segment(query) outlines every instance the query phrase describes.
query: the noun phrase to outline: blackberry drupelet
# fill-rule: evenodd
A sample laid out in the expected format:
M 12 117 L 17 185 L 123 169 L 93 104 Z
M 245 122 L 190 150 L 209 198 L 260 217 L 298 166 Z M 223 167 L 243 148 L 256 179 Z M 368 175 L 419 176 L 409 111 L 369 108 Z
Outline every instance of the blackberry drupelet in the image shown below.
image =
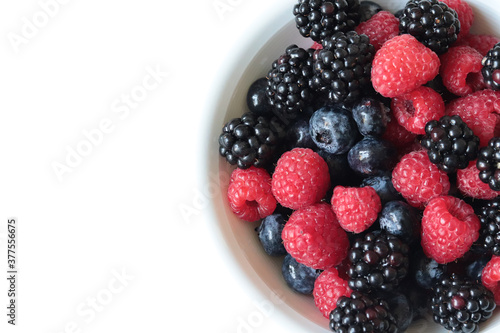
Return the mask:
M 492 190 L 496 191 L 500 191 L 500 137 L 494 137 L 489 141 L 487 146 L 480 149 L 478 155 L 476 166 L 479 171 L 479 177 L 481 181 L 488 184 Z
M 309 37 L 315 41 L 321 43 L 324 39 L 338 31 L 346 32 L 354 29 L 360 23 L 360 5 L 358 0 L 299 0 L 297 4 L 294 6 L 293 13 L 295 17 L 296 26 L 302 36 Z
M 332 331 L 340 333 L 355 332 L 390 333 L 397 333 L 398 329 L 396 324 L 396 320 L 391 313 L 388 303 L 386 301 L 377 299 L 357 291 L 353 291 L 350 297 L 342 296 L 337 300 L 337 306 L 330 314 L 330 327 Z
M 307 106 L 307 105 L 313 98 L 313 93 L 309 82 L 313 75 L 313 49 L 306 50 L 295 45 L 290 45 L 282 56 L 273 62 L 272 67 L 267 76 L 268 84 L 266 92 L 270 104 L 274 109 L 274 113 L 285 121 L 297 118 Z
M 235 118 L 226 123 L 219 137 L 219 152 L 230 164 L 235 165 L 242 169 L 246 169 L 253 165 L 256 167 L 265 167 L 269 162 L 273 160 L 275 153 L 278 151 L 280 142 L 284 139 L 285 131 L 284 127 L 276 117 L 258 116 L 248 111 L 239 118 Z
M 481 235 L 479 243 L 486 249 L 491 251 L 493 255 L 500 256 L 500 197 L 496 197 L 496 198 L 490 201 L 481 208 L 478 214 L 481 224 Z
M 493 48 L 488 51 L 486 55 L 482 60 L 482 65 L 483 67 L 481 71 L 485 82 L 488 87 L 493 90 L 500 90 L 500 42 L 493 47 Z
M 426 46 L 439 55 L 445 53 L 452 44 L 457 40 L 457 36 L 460 30 L 460 24 L 457 13 L 446 4 L 437 0 L 409 0 L 399 18 L 400 22 L 399 28 L 401 34 L 407 33 L 412 35 Z
M 394 290 L 408 273 L 409 265 L 409 246 L 400 240 L 397 236 L 381 232 L 373 232 L 365 234 L 364 238 L 357 238 L 353 243 L 348 255 L 349 260 L 351 264 L 348 270 L 349 282 L 350 289 L 365 292 L 380 290 L 387 291 Z
M 488 290 L 479 282 L 474 282 L 470 280 L 460 278 L 457 274 L 453 274 L 445 278 L 435 287 L 433 296 L 431 302 L 431 307 L 434 321 L 448 330 L 455 332 L 472 333 L 478 332 L 479 328 L 478 325 L 491 317 L 496 306 L 493 294 Z
M 448 173 L 454 173 L 458 169 L 463 169 L 468 166 L 469 162 L 477 158 L 480 140 L 459 116 L 444 116 L 438 120 L 433 120 L 427 123 L 425 127 L 425 136 L 421 139 L 421 144 L 427 151 L 430 161 L 438 166 L 442 170 Z
M 328 96 L 331 101 L 335 103 L 351 103 L 356 101 L 361 97 L 364 90 L 371 87 L 370 76 L 371 78 L 371 64 L 375 53 L 375 49 L 370 43 L 369 38 L 364 34 L 359 35 L 354 31 L 345 32 L 338 32 L 323 41 L 323 49 L 318 51 L 314 55 L 314 76 L 311 81 L 311 87 L 317 90 L 328 92 Z

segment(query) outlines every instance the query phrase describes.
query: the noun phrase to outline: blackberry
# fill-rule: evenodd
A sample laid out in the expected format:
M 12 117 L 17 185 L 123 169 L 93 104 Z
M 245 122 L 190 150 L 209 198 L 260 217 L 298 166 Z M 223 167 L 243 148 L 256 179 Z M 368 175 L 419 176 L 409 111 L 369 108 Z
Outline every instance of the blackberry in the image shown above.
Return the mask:
M 486 55 L 482 60 L 482 66 L 483 66 L 481 71 L 485 82 L 488 87 L 493 90 L 500 90 L 500 43 L 497 43 L 493 48 L 488 51 Z
M 391 333 L 398 332 L 396 321 L 391 312 L 388 303 L 381 299 L 377 299 L 357 291 L 353 291 L 350 297 L 342 296 L 338 299 L 336 308 L 330 314 L 330 327 L 332 331 L 340 333 L 356 332 Z
M 460 30 L 460 24 L 457 13 L 446 4 L 437 0 L 409 0 L 399 18 L 400 22 L 399 28 L 401 34 L 407 33 L 412 35 L 430 49 L 438 54 L 442 54 L 446 52 L 450 46 L 457 40 L 457 36 Z
M 349 260 L 351 264 L 348 270 L 349 279 L 348 284 L 351 289 L 366 292 L 379 290 L 386 291 L 394 290 L 408 273 L 409 265 L 409 246 L 400 240 L 397 236 L 381 232 L 373 232 L 365 234 L 364 238 L 357 238 L 353 243 L 348 255 Z
M 481 224 L 481 236 L 479 242 L 484 248 L 491 251 L 493 255 L 500 256 L 500 196 L 488 202 L 484 207 L 482 207 L 478 214 Z
M 296 26 L 302 36 L 310 38 L 317 42 L 322 42 L 324 39 L 338 31 L 346 32 L 354 29 L 360 22 L 360 5 L 358 0 L 299 0 L 292 10 L 295 17 Z
M 478 324 L 485 321 L 492 316 L 493 311 L 496 307 L 493 294 L 488 290 L 479 282 L 460 278 L 457 274 L 453 274 L 445 278 L 435 287 L 433 296 L 431 302 L 431 307 L 434 321 L 449 330 L 455 332 L 473 333 L 479 330 Z
M 470 161 L 476 159 L 479 148 L 479 139 L 467 125 L 459 116 L 442 116 L 439 121 L 433 120 L 427 123 L 425 127 L 425 136 L 421 139 L 421 144 L 427 151 L 430 161 L 438 166 L 442 170 L 448 173 L 454 173 L 458 169 L 463 169 L 467 167 Z
M 267 76 L 268 84 L 266 91 L 269 103 L 274 109 L 275 114 L 285 121 L 296 118 L 307 106 L 307 105 L 313 98 L 313 93 L 309 82 L 313 75 L 313 49 L 306 50 L 295 45 L 290 45 L 282 56 L 273 62 L 272 67 Z
M 247 92 L 246 102 L 248 107 L 250 111 L 258 115 L 264 115 L 272 113 L 266 91 L 268 86 L 267 79 L 268 78 L 262 77 L 253 82 L 249 88 Z
M 500 191 L 500 137 L 494 137 L 489 141 L 487 146 L 480 149 L 478 155 L 476 163 L 477 168 L 480 172 L 479 173 L 479 177 L 481 181 L 488 184 L 492 190 L 496 191 Z
M 276 117 L 258 116 L 248 111 L 239 118 L 234 118 L 225 124 L 219 137 L 219 152 L 230 164 L 235 165 L 242 169 L 246 169 L 253 165 L 256 167 L 265 167 L 269 162 L 273 160 L 275 154 L 278 150 L 279 144 L 283 140 L 285 133 L 284 127 Z
M 331 101 L 335 103 L 351 103 L 358 100 L 364 90 L 370 88 L 371 66 L 375 51 L 374 47 L 371 45 L 367 36 L 363 34 L 359 35 L 354 31 L 345 32 L 338 32 L 323 41 L 323 49 L 318 51 L 314 55 L 314 75 L 311 82 L 311 87 L 317 90 L 328 92 L 328 96 Z

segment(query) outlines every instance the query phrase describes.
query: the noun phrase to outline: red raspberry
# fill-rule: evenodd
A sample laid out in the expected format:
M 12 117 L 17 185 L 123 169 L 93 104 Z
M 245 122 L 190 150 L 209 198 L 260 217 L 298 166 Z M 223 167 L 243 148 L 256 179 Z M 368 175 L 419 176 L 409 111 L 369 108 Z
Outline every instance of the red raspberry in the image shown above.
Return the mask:
M 376 51 L 388 40 L 398 35 L 399 35 L 399 20 L 391 13 L 387 11 L 379 11 L 368 20 L 359 24 L 355 30 L 358 34 L 364 34 L 370 38 L 370 42 L 374 47 Z
M 431 88 L 425 86 L 421 86 L 413 91 L 406 93 L 392 99 L 391 104 L 391 109 L 399 124 L 409 131 L 416 134 L 425 134 L 425 125 L 432 120 L 438 120 L 445 114 L 445 105 L 441 95 Z
M 500 114 L 500 92 L 487 89 L 485 89 L 451 101 L 446 107 L 445 113 L 448 115 L 459 115 L 462 119 L 480 140 L 480 146 L 486 146 L 491 138 L 500 134 L 498 130 L 500 123 L 500 119 L 498 114 Z
M 294 211 L 287 222 L 282 232 L 282 237 L 284 245 L 288 253 L 298 262 L 315 269 L 326 269 L 340 264 L 347 255 L 349 245 L 349 241 L 346 233 L 340 226 L 330 205 L 323 203 L 319 203 Z
M 471 246 L 479 237 L 480 223 L 479 218 L 475 215 L 472 207 L 463 201 L 455 197 L 449 196 L 440 196 L 429 201 L 423 213 L 422 224 L 421 244 L 425 254 L 440 264 L 445 264 L 460 258 L 469 250 Z
M 425 150 L 419 150 L 404 155 L 394 169 L 392 175 L 392 180 L 394 188 L 407 200 L 409 204 L 415 207 L 422 208 L 431 199 L 439 196 L 448 194 L 450 187 L 450 183 L 447 174 L 430 161 Z
M 337 301 L 341 296 L 345 296 L 349 297 L 353 291 L 348 286 L 348 281 L 341 278 L 336 268 L 332 267 L 321 273 L 315 281 L 313 293 L 315 304 L 316 306 L 326 318 L 329 318 L 330 312 L 336 308 Z
M 448 5 L 448 7 L 456 11 L 460 24 L 460 31 L 458 35 L 457 41 L 459 41 L 463 38 L 468 35 L 471 27 L 474 21 L 474 14 L 473 10 L 467 2 L 463 0 L 439 0 Z
M 402 126 L 398 122 L 394 115 L 393 115 L 391 111 L 391 120 L 387 123 L 385 132 L 382 137 L 382 139 L 386 140 L 392 143 L 395 147 L 400 148 L 404 147 L 414 141 L 417 135 L 408 131 Z
M 481 62 L 483 57 L 478 51 L 468 46 L 455 46 L 457 47 L 452 47 L 444 54 L 440 56 L 441 64 L 440 73 L 444 86 L 452 93 L 459 96 L 464 96 L 478 90 L 484 89 L 485 85 L 483 77 L 481 73 L 482 66 Z
M 376 53 L 372 65 L 372 81 L 374 89 L 382 95 L 386 97 L 395 97 L 413 90 L 433 79 L 439 72 L 440 61 L 438 56 L 433 51 L 426 47 L 412 36 L 408 34 L 404 34 L 395 37 L 387 41 Z
M 457 186 L 459 191 L 466 196 L 473 198 L 480 199 L 489 200 L 494 198 L 500 194 L 500 192 L 495 191 L 490 188 L 488 184 L 482 182 L 479 178 L 479 171 L 476 166 L 476 160 L 470 162 L 467 168 L 457 170 Z
M 464 45 L 469 46 L 475 49 L 483 56 L 485 56 L 489 50 L 495 46 L 496 44 L 500 42 L 500 38 L 491 35 L 477 34 L 470 34 L 465 36 L 465 37 L 454 45 L 455 46 Z
M 494 294 L 496 305 L 500 305 L 500 256 L 493 256 L 484 268 L 481 276 L 482 284 Z
M 308 148 L 296 148 L 283 154 L 278 161 L 274 172 L 272 176 L 272 191 L 276 199 L 282 206 L 293 209 L 299 209 L 318 202 L 324 197 L 330 185 L 330 178 L 328 166 L 320 155 Z
M 350 187 L 336 186 L 333 191 L 333 195 L 331 200 L 332 208 L 335 213 L 341 227 L 345 230 L 350 232 L 359 233 L 364 231 L 370 227 L 376 220 L 379 212 L 381 211 L 382 207 L 380 198 L 374 189 L 370 186 L 358 188 L 354 187 Z
M 271 187 L 271 178 L 268 172 L 264 169 L 252 166 L 247 169 L 236 169 L 232 172 L 228 189 L 228 198 L 229 204 L 233 212 L 240 218 L 246 221 L 253 222 L 272 214 L 275 209 L 277 204 L 275 199 L 272 194 Z
M 317 50 L 323 49 L 323 48 L 322 44 L 315 41 L 311 47 L 312 49 Z

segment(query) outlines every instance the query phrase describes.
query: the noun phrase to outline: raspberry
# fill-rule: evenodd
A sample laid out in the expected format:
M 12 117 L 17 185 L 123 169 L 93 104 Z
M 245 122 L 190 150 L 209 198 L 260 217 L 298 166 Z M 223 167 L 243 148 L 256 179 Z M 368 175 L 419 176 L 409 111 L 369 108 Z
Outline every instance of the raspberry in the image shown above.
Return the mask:
M 246 169 L 237 168 L 232 172 L 227 194 L 229 203 L 232 210 L 238 217 L 246 221 L 253 222 L 272 214 L 276 207 L 276 201 L 272 194 L 271 187 L 271 177 L 265 169 L 253 167 Z
M 474 14 L 473 10 L 467 2 L 463 0 L 439 0 L 448 5 L 449 8 L 453 9 L 457 13 L 460 24 L 460 30 L 458 34 L 457 41 L 459 41 L 469 34 L 470 29 L 474 21 Z
M 449 196 L 441 196 L 430 200 L 423 213 L 422 224 L 421 244 L 425 254 L 440 264 L 445 264 L 460 258 L 469 250 L 471 246 L 479 237 L 480 223 L 479 218 L 475 215 L 472 207 L 463 201 L 455 197 Z
M 284 245 L 288 253 L 300 263 L 315 269 L 326 269 L 340 264 L 347 254 L 349 243 L 346 232 L 341 228 L 330 205 L 323 203 L 319 203 L 294 211 L 291 215 L 282 232 L 282 237 Z
M 485 56 L 489 50 L 495 46 L 496 44 L 500 42 L 500 38 L 491 35 L 477 34 L 469 34 L 464 37 L 458 42 L 453 46 L 457 46 L 464 45 L 469 46 L 475 49 L 483 56 Z
M 376 51 L 388 40 L 398 35 L 399 33 L 399 20 L 391 13 L 387 11 L 380 11 L 374 15 L 368 20 L 359 24 L 355 30 L 358 34 L 364 34 L 370 38 L 370 42 L 374 47 Z
M 485 287 L 489 289 L 494 295 L 496 305 L 500 305 L 500 256 L 493 256 L 489 262 L 487 263 L 482 272 L 481 281 Z
M 425 150 L 419 150 L 404 155 L 394 169 L 392 175 L 392 179 L 394 187 L 407 200 L 409 204 L 415 207 L 421 208 L 431 199 L 439 196 L 448 194 L 450 187 L 449 179 L 446 173 L 438 168 L 435 164 L 431 163 Z
M 332 208 L 335 213 L 341 227 L 345 230 L 350 232 L 359 233 L 364 231 L 370 227 L 375 221 L 382 208 L 381 201 L 375 190 L 369 186 L 359 188 L 351 187 L 336 186 L 333 191 L 333 195 L 331 200 Z
M 463 96 L 468 95 L 473 92 L 485 88 L 485 85 L 483 77 L 481 73 L 482 66 L 481 62 L 483 57 L 478 51 L 468 46 L 456 46 L 449 49 L 447 53 L 443 54 L 440 58 L 441 62 L 440 74 L 442 78 L 443 84 L 450 92 L 458 96 Z
M 283 154 L 278 161 L 274 172 L 272 176 L 272 192 L 279 203 L 283 206 L 295 210 L 319 202 L 325 195 L 330 185 L 330 178 L 328 166 L 320 155 L 308 148 L 296 148 Z
M 421 86 L 415 90 L 401 95 L 392 99 L 391 104 L 391 108 L 399 124 L 409 131 L 416 134 L 425 134 L 425 125 L 432 120 L 438 120 L 445 114 L 445 105 L 441 95 L 431 88 L 425 86 Z
M 315 281 L 313 293 L 315 305 L 320 310 L 324 317 L 328 318 L 331 312 L 336 308 L 337 300 L 342 296 L 349 297 L 353 291 L 348 287 L 348 282 L 340 277 L 337 268 L 331 267 L 321 273 Z
M 387 123 L 386 130 L 381 138 L 392 143 L 395 147 L 400 148 L 404 147 L 414 141 L 417 135 L 408 131 L 402 126 L 400 125 L 391 112 L 391 120 Z
M 471 198 L 489 200 L 494 198 L 500 194 L 500 193 L 495 191 L 490 188 L 488 184 L 482 182 L 479 178 L 479 171 L 476 166 L 476 160 L 469 163 L 467 168 L 457 171 L 457 186 L 460 192 L 466 196 Z
M 496 113 L 500 113 L 500 92 L 496 92 L 491 90 L 485 89 L 454 100 L 447 104 L 445 114 L 448 115 L 459 115 L 468 126 L 480 140 L 480 146 L 486 146 L 489 140 L 498 134 L 497 132 L 497 128 L 500 124 L 500 116 Z
M 412 36 L 408 34 L 404 34 L 395 37 L 386 42 L 376 53 L 372 65 L 372 81 L 374 89 L 382 95 L 386 97 L 395 97 L 413 90 L 433 79 L 439 73 L 440 60 L 436 53 L 432 51 L 419 42 Z

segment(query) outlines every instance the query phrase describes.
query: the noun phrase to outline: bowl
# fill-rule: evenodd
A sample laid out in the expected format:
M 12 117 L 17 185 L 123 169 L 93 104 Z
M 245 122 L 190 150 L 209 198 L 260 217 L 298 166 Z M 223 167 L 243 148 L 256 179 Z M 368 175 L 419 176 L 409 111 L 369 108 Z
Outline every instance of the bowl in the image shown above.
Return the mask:
M 293 44 L 306 48 L 312 45 L 311 41 L 302 37 L 296 29 L 289 0 L 283 1 L 283 5 L 264 15 L 253 31 L 249 31 L 219 73 L 218 79 L 214 84 L 203 123 L 209 126 L 200 143 L 204 150 L 203 161 L 209 167 L 200 174 L 200 185 L 214 189 L 212 194 L 207 218 L 213 239 L 220 247 L 220 252 L 228 266 L 233 268 L 235 278 L 243 285 L 253 299 L 265 301 L 269 308 L 273 310 L 273 321 L 277 321 L 282 328 L 296 332 L 330 332 L 327 321 L 315 306 L 312 296 L 301 295 L 292 291 L 283 280 L 281 270 L 281 258 L 273 258 L 266 255 L 256 235 L 255 228 L 259 223 L 251 223 L 240 220 L 232 213 L 227 202 L 226 195 L 229 177 L 233 169 L 218 153 L 218 137 L 224 124 L 231 119 L 239 116 L 248 110 L 246 103 L 246 96 L 248 88 L 255 80 L 266 75 L 273 61 L 282 54 L 288 45 Z M 471 32 L 476 33 L 500 34 L 500 7 L 500 3 L 490 0 L 467 0 L 475 12 L 475 21 Z M 415 321 L 406 332 L 412 333 L 421 332 L 433 333 L 446 332 L 444 328 L 432 322 L 432 317 Z M 498 310 L 494 317 L 480 326 L 481 332 L 491 333 L 500 331 L 500 314 Z M 385 9 L 394 12 L 404 7 L 405 0 L 374 0 Z

